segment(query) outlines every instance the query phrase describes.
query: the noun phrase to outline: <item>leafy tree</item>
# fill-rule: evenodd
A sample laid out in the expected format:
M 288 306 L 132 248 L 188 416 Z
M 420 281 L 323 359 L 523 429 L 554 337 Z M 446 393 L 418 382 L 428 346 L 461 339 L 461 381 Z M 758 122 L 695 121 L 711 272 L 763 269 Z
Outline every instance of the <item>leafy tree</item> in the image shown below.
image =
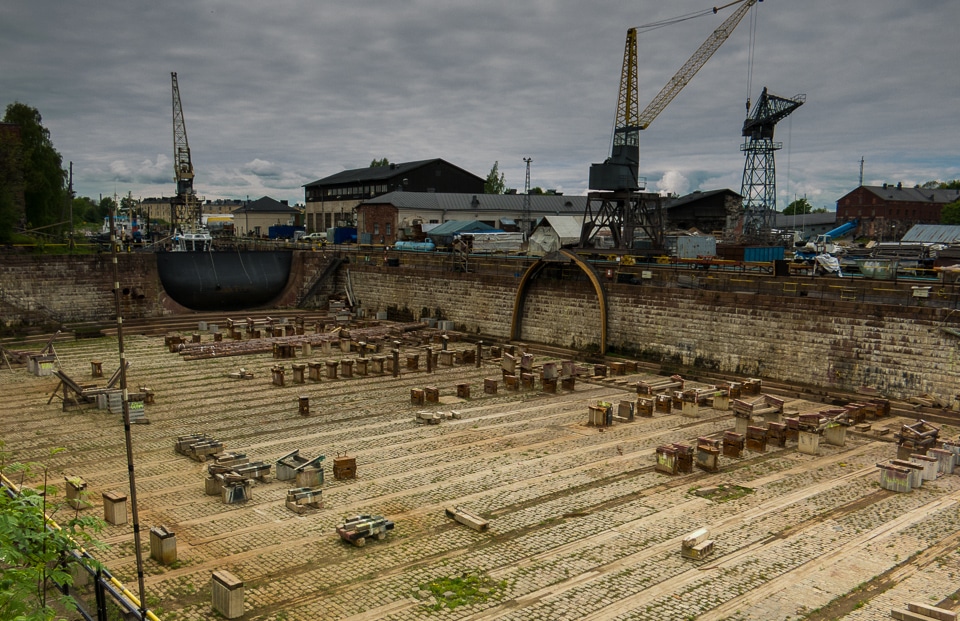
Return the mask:
M 379 159 L 375 159 L 371 161 L 370 166 L 371 168 L 376 167 L 385 167 L 390 165 L 390 163 L 386 157 Z
M 960 224 L 960 201 L 955 201 L 944 206 L 941 211 L 940 218 L 941 224 L 954 225 Z
M 813 208 L 806 198 L 800 198 L 790 203 L 782 212 L 785 215 L 796 215 L 812 213 Z
M 26 216 L 28 226 L 37 227 L 53 224 L 61 220 L 67 194 L 66 183 L 67 174 L 62 167 L 62 157 L 53 146 L 49 131 L 43 127 L 40 113 L 35 108 L 16 102 L 7 106 L 3 121 L 19 125 L 21 135 L 21 158 Z
M 828 213 L 828 210 L 824 207 L 819 207 L 821 208 L 816 208 L 811 211 L 811 213 L 817 214 L 822 213 Z
M 6 243 L 11 242 L 15 226 L 22 223 L 23 216 L 21 199 L 23 187 L 22 150 L 19 138 L 19 133 L 5 128 L 0 128 L 0 243 Z
M 21 485 L 18 493 L 12 496 L 4 488 L 0 493 L 0 564 L 3 570 L 0 576 L 0 618 L 21 621 L 51 621 L 60 617 L 56 610 L 75 610 L 76 606 L 71 599 L 61 594 L 52 586 L 72 584 L 71 566 L 77 562 L 68 552 L 80 546 L 87 548 L 99 545 L 90 534 L 103 528 L 100 519 L 88 516 L 81 517 L 76 510 L 68 519 L 59 519 L 59 529 L 48 527 L 47 516 L 53 516 L 66 505 L 50 502 L 56 493 L 56 487 L 47 483 L 48 469 L 36 464 L 5 464 L 7 455 L 0 440 L 0 473 L 19 480 L 12 483 L 19 486 L 24 478 L 42 475 L 42 484 L 36 489 Z M 55 449 L 51 455 L 63 449 Z
M 484 186 L 484 193 L 489 194 L 504 194 L 505 190 L 505 175 L 499 172 L 498 161 L 495 162 L 486 178 Z
M 100 213 L 98 205 L 89 197 L 77 197 L 73 199 L 74 224 L 85 223 L 97 223 L 101 221 Z
M 530 189 L 529 192 L 530 195 L 543 195 L 547 193 L 543 190 L 543 189 L 538 186 Z
M 940 184 L 939 187 L 941 189 L 960 189 L 960 179 L 956 179 Z

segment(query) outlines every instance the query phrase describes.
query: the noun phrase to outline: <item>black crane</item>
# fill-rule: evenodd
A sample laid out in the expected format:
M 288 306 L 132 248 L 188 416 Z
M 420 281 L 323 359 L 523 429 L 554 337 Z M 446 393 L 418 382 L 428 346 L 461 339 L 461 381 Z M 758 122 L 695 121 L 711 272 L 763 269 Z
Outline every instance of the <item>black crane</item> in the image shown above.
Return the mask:
M 759 0 L 735 0 L 724 5 L 703 11 L 696 16 L 714 13 L 737 4 L 741 5 L 709 36 L 645 108 L 641 113 L 638 104 L 637 61 L 637 28 L 631 28 L 627 32 L 611 155 L 602 163 L 592 164 L 589 173 L 589 188 L 598 192 L 589 192 L 581 236 L 580 247 L 587 247 L 600 228 L 608 226 L 616 248 L 628 248 L 632 245 L 634 228 L 643 227 L 658 248 L 662 233 L 659 196 L 655 194 L 639 194 L 645 187 L 645 180 L 638 176 L 639 154 L 639 132 L 647 127 L 679 93 L 727 39 L 746 14 Z M 668 22 L 682 21 L 683 17 Z
M 775 152 L 783 147 L 782 143 L 774 141 L 775 126 L 805 102 L 805 94 L 799 94 L 789 98 L 770 94 L 765 86 L 761 95 L 743 125 L 742 132 L 745 140 L 740 148 L 745 154 L 745 162 L 741 192 L 743 199 L 741 226 L 737 236 L 745 240 L 764 241 L 773 227 L 776 210 Z

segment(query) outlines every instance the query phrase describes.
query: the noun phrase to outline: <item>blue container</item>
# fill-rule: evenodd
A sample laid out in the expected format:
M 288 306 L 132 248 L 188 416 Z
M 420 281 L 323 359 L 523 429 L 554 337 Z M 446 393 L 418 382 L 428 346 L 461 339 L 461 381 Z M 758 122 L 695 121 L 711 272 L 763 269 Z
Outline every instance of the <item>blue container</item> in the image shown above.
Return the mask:
M 765 246 L 761 247 L 744 247 L 744 262 L 771 262 L 784 259 L 784 248 L 781 246 Z

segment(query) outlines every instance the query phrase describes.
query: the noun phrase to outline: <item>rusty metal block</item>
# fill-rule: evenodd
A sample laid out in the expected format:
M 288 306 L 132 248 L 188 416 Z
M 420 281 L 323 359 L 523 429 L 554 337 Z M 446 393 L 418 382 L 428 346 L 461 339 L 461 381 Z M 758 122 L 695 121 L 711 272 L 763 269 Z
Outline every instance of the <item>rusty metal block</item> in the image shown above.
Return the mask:
M 743 435 L 739 433 L 728 431 L 724 433 L 722 453 L 724 457 L 740 458 L 745 444 L 745 439 Z
M 766 429 L 762 427 L 748 426 L 746 436 L 746 449 L 756 452 L 765 452 L 767 439 L 766 433 Z
M 352 479 L 356 477 L 356 457 L 350 457 L 345 453 L 337 453 L 333 463 L 333 473 L 336 480 Z

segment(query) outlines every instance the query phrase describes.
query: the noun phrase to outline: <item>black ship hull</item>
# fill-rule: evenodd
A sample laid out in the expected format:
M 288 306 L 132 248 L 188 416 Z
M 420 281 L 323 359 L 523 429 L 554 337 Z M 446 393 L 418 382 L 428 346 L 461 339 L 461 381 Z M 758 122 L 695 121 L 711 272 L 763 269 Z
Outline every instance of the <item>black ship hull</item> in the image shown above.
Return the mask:
M 160 281 L 167 294 L 177 303 L 192 310 L 201 311 L 236 311 L 261 307 L 268 304 L 279 296 L 288 282 L 292 261 L 292 251 L 215 251 L 211 252 L 169 252 L 157 254 L 157 264 Z

